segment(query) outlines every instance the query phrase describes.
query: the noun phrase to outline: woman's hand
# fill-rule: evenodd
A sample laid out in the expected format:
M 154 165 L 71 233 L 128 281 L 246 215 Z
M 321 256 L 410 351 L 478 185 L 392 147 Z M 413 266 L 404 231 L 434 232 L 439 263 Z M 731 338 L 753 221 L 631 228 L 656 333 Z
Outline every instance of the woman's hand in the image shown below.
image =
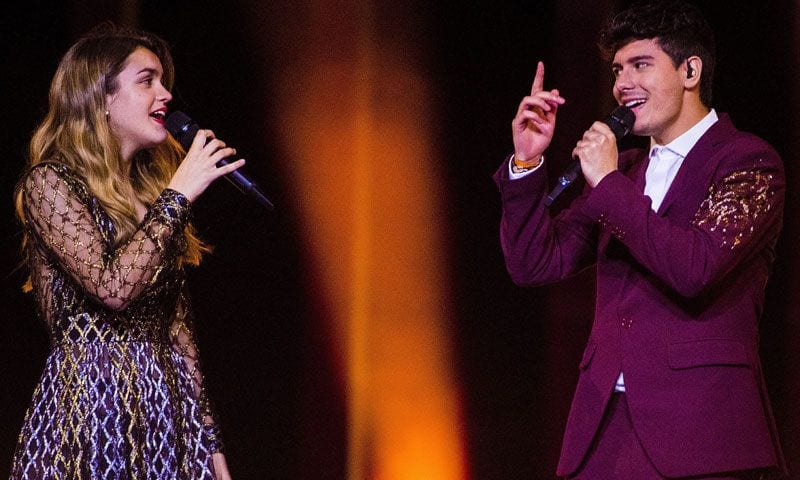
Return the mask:
M 231 476 L 229 472 L 224 454 L 220 452 L 216 452 L 212 454 L 213 465 L 215 476 L 215 480 L 231 480 Z
M 211 130 L 200 129 L 197 133 L 185 157 L 171 179 L 168 187 L 181 193 L 187 197 L 193 203 L 214 180 L 239 168 L 244 165 L 245 161 L 241 159 L 220 167 L 216 165 L 220 160 L 235 155 L 236 150 L 227 146 L 224 142 L 216 138 Z

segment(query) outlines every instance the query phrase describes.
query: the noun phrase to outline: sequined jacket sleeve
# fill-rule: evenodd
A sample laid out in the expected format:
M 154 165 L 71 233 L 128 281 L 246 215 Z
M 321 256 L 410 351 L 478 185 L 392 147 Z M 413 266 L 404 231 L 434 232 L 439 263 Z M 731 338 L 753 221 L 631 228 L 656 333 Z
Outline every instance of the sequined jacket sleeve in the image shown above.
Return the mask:
M 189 203 L 185 196 L 175 190 L 165 189 L 149 209 L 144 219 L 130 239 L 114 248 L 108 233 L 101 230 L 97 213 L 100 206 L 80 178 L 63 165 L 54 163 L 42 163 L 33 168 L 22 181 L 23 206 L 27 229 L 36 245 L 62 267 L 89 295 L 109 308 L 116 310 L 124 309 L 156 281 L 161 271 L 170 267 L 181 253 L 184 244 L 183 231 L 189 216 Z
M 683 211 L 660 215 L 652 210 L 650 199 L 637 190 L 632 180 L 618 171 L 607 175 L 586 198 L 584 211 L 625 246 L 636 260 L 673 290 L 686 297 L 698 296 L 717 283 L 744 261 L 756 255 L 767 255 L 766 264 L 771 264 L 774 247 L 782 226 L 785 185 L 782 163 L 778 155 L 769 145 L 755 137 L 742 134 L 737 138 L 730 139 L 708 158 L 695 154 L 691 161 L 694 165 L 686 165 L 693 153 L 683 163 L 690 169 L 682 179 L 676 178 L 670 193 Z M 696 191 L 701 193 L 699 205 L 688 200 Z M 709 164 L 716 166 L 712 172 L 707 172 Z

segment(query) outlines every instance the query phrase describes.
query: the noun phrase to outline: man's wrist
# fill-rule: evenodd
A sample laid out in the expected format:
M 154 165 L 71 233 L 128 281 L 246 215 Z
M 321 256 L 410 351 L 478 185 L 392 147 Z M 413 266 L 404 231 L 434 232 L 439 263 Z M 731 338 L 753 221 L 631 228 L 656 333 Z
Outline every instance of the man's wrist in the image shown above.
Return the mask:
M 539 167 L 543 161 L 544 157 L 545 156 L 541 155 L 537 158 L 529 160 L 522 160 L 516 153 L 512 156 L 511 163 L 511 171 L 516 174 L 523 173 L 528 171 L 533 170 Z

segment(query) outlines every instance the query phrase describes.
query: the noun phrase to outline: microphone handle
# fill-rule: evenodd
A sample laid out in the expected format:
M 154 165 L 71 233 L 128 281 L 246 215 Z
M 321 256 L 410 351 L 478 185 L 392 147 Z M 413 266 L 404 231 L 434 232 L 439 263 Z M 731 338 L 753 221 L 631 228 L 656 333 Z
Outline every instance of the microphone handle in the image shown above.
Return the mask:
M 635 115 L 631 109 L 624 105 L 619 105 L 603 121 L 611 130 L 615 135 L 617 142 L 628 134 L 633 127 L 635 120 Z M 549 207 L 558 196 L 581 175 L 580 159 L 573 156 L 573 162 L 568 170 L 560 177 L 556 186 L 545 199 L 545 206 Z
M 573 159 L 573 162 L 567 170 L 559 177 L 555 186 L 545 199 L 544 203 L 546 207 L 549 207 L 561 193 L 575 181 L 581 174 L 581 167 L 579 159 Z
M 273 210 L 274 206 L 260 190 L 256 183 L 250 180 L 244 175 L 237 170 L 225 175 L 224 178 L 227 180 L 243 193 L 248 194 L 251 196 L 263 206 L 269 210 Z M 217 167 L 227 165 L 231 162 L 226 158 L 217 162 Z

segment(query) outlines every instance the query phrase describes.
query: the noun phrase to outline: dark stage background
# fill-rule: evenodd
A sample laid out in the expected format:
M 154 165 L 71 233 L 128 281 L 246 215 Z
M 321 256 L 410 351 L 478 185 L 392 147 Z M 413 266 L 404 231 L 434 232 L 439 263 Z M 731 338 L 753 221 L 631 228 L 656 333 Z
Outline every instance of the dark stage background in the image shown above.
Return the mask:
M 133 24 L 163 35 L 172 45 L 178 74 L 173 107 L 185 111 L 243 152 L 251 172 L 278 208 L 265 213 L 223 181 L 213 186 L 194 208 L 197 227 L 216 249 L 191 276 L 202 353 L 211 393 L 221 414 L 234 479 L 345 479 L 348 419 L 345 392 L 329 350 L 323 301 L 316 298 L 300 231 L 290 185 L 298 181 L 291 167 L 291 152 L 276 145 L 281 118 L 275 116 L 271 93 L 280 90 L 272 73 L 287 59 L 287 45 L 309 32 L 284 28 L 303 2 L 212 1 L 50 2 L 31 0 L 2 11 L 2 141 L 5 169 L 0 186 L 2 307 L 6 313 L 0 325 L 0 399 L 5 419 L 0 428 L 0 474 L 7 472 L 23 416 L 48 350 L 43 327 L 34 319 L 32 301 L 19 291 L 24 275 L 17 269 L 20 229 L 13 216 L 11 191 L 23 167 L 30 133 L 45 112 L 48 85 L 60 56 L 78 35 L 104 19 Z M 429 161 L 445 189 L 446 204 L 437 220 L 448 225 L 448 255 L 443 261 L 455 310 L 451 331 L 456 351 L 455 367 L 462 391 L 469 479 L 552 479 L 566 417 L 592 315 L 593 280 L 592 271 L 555 286 L 525 290 L 512 285 L 505 271 L 497 237 L 501 205 L 490 176 L 511 148 L 510 123 L 519 101 L 529 90 L 537 59 L 547 64 L 546 87 L 558 87 L 567 101 L 561 112 L 548 167 L 553 174 L 561 170 L 575 141 L 594 119 L 601 118 L 612 106 L 609 69 L 599 59 L 593 44 L 600 21 L 622 1 L 438 2 L 374 0 L 378 34 L 399 35 L 421 47 L 420 62 L 434 96 L 436 156 Z M 728 112 L 738 127 L 766 138 L 783 155 L 788 179 L 785 224 L 762 324 L 762 355 L 772 401 L 793 477 L 800 478 L 800 326 L 800 259 L 796 250 L 800 227 L 798 198 L 800 131 L 800 6 L 796 0 L 731 2 L 721 0 L 699 2 L 718 34 L 718 64 L 714 104 L 718 111 Z

